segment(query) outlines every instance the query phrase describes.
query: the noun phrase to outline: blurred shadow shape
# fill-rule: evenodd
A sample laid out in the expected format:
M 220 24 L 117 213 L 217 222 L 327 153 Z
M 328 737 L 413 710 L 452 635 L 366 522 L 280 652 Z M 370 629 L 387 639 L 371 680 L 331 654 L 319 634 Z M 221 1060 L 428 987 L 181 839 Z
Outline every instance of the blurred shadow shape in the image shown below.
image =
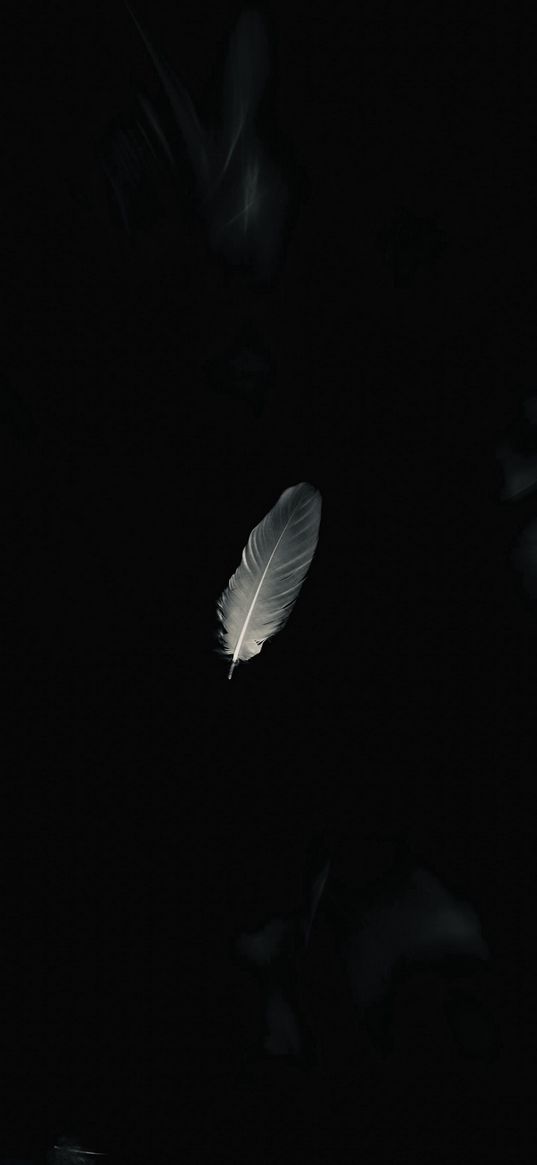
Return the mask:
M 170 185 L 176 174 L 176 164 L 161 121 L 149 100 L 141 94 L 137 94 L 139 109 L 136 116 L 114 119 L 102 137 L 99 148 L 100 163 L 107 180 L 108 194 L 112 216 L 134 243 L 139 232 L 150 230 L 165 214 L 163 195 L 165 183 Z
M 419 866 L 413 869 L 396 868 L 367 892 L 353 900 L 347 888 L 332 882 L 323 905 L 332 925 L 341 959 L 345 965 L 357 1018 L 365 1028 L 374 1046 L 384 1054 L 393 1048 L 394 995 L 398 984 L 413 974 L 413 970 L 430 969 L 448 978 L 454 973 L 470 972 L 489 959 L 489 953 L 477 914 L 471 905 L 454 897 L 432 873 Z
M 264 412 L 274 381 L 274 366 L 268 351 L 259 340 L 255 328 L 247 322 L 242 328 L 236 340 L 222 354 L 207 361 L 204 366 L 204 377 L 207 388 L 219 396 L 228 396 L 246 403 L 255 417 L 260 417 Z
M 396 288 L 410 287 L 417 279 L 420 272 L 434 269 L 446 245 L 446 232 L 431 219 L 420 217 L 405 208 L 396 213 L 389 224 L 377 234 L 377 245 L 391 271 Z
M 320 846 L 315 843 L 309 856 L 305 874 L 303 900 L 299 909 L 285 915 L 270 919 L 253 932 L 241 933 L 234 943 L 234 955 L 257 979 L 260 995 L 260 1013 L 259 1036 L 247 1056 L 247 1063 L 273 1057 L 285 1059 L 305 1068 L 311 1068 L 317 1060 L 317 1049 L 314 1035 L 305 1017 L 301 1000 L 299 964 L 310 940 L 311 930 L 330 870 L 330 861 Z
M 444 1006 L 445 1013 L 451 1033 L 460 1054 L 467 1059 L 474 1060 L 493 1061 L 500 1053 L 502 1045 L 499 1031 L 490 1007 L 466 988 L 452 987 L 447 991 Z
M 502 445 L 497 452 L 497 457 L 501 464 L 503 469 L 505 484 L 501 496 L 502 500 L 513 500 L 525 496 L 537 487 L 537 453 L 533 456 L 525 456 L 513 451 L 510 446 Z
M 537 519 L 526 527 L 519 536 L 512 552 L 512 559 L 515 569 L 521 574 L 524 587 L 530 596 L 537 599 Z
M 537 395 L 532 395 L 524 400 L 524 410 L 527 419 L 531 425 L 537 425 Z
M 4 376 L 0 396 L 0 425 L 10 429 L 14 436 L 21 441 L 32 441 L 39 432 L 39 427 L 36 421 L 32 410 L 27 400 L 23 398 L 9 374 Z
M 163 121 L 147 99 L 139 97 L 140 113 L 130 125 L 114 124 L 102 142 L 101 156 L 117 218 L 132 238 L 137 227 L 149 227 L 158 215 L 158 192 L 163 183 L 163 164 L 178 178 L 186 160 L 194 178 L 199 214 L 205 221 L 210 246 L 231 265 L 245 267 L 261 281 L 271 280 L 281 261 L 290 192 L 279 165 L 256 135 L 257 112 L 270 74 L 269 39 L 265 20 L 258 10 L 244 9 L 229 42 L 223 80 L 221 110 L 210 129 L 203 126 L 187 91 L 163 56 L 156 50 L 127 0 L 125 4 L 158 74 L 185 157 L 181 158 L 172 137 L 165 131 Z M 184 189 L 189 185 L 185 180 L 177 185 Z

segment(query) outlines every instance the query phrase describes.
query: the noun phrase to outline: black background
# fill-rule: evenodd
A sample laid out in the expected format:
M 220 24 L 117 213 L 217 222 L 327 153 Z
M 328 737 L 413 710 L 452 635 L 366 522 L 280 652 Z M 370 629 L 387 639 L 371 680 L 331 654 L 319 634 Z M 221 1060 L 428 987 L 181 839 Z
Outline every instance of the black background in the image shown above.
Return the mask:
M 9 195 L 4 221 L 9 299 L 1 436 L 5 502 L 4 557 L 14 589 L 7 617 L 16 645 L 7 656 L 9 753 L 5 770 L 2 991 L 2 1152 L 28 1154 L 69 1126 L 131 1160 L 228 1159 L 245 1143 L 273 1160 L 284 1140 L 333 1156 L 337 1128 L 351 1146 L 452 1160 L 503 1145 L 516 1160 L 524 1095 L 513 1079 L 530 1021 L 523 998 L 533 862 L 530 793 L 533 778 L 535 610 L 510 562 L 513 539 L 535 512 L 536 498 L 505 504 L 496 449 L 534 387 L 534 196 L 530 178 L 535 121 L 529 30 L 481 7 L 393 3 L 359 5 L 352 19 L 328 7 L 271 8 L 276 52 L 272 114 L 298 198 L 280 273 L 263 289 L 212 257 L 196 217 L 182 207 L 128 245 L 111 219 L 96 149 L 108 123 L 129 110 L 140 87 L 156 99 L 159 80 L 122 5 L 48 4 L 31 24 L 20 11 L 9 27 L 11 72 L 5 105 Z M 421 1043 L 412 1019 L 396 1056 L 380 1067 L 360 1035 L 351 1035 L 340 971 L 320 927 L 309 988 L 323 1065 L 314 1077 L 261 1069 L 238 1087 L 235 1075 L 252 1020 L 254 997 L 227 957 L 235 930 L 297 903 L 306 845 L 318 829 L 327 830 L 337 862 L 365 879 L 389 864 L 393 837 L 403 834 L 477 905 L 493 952 L 492 990 L 504 1044 L 494 1064 L 465 1064 L 440 1030 Z M 214 647 L 216 602 L 251 530 L 286 487 L 303 479 L 322 490 L 323 514 L 318 551 L 289 625 L 230 685 Z M 139 1 L 136 9 L 155 42 L 163 47 L 196 102 L 215 101 L 217 73 L 239 6 Z M 203 371 L 248 325 L 255 331 L 276 369 L 260 416 L 248 402 L 209 390 Z M 431 224 L 439 248 L 390 242 L 400 223 Z

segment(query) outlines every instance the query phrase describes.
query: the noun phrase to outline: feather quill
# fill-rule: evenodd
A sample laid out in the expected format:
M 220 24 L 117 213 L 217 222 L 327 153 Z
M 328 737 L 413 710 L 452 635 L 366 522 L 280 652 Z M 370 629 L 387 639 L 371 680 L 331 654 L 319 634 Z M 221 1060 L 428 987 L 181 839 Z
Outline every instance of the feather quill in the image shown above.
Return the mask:
M 60 1137 L 46 1155 L 47 1165 L 88 1165 L 93 1158 L 107 1156 L 104 1153 L 83 1149 L 80 1145 L 78 1138 L 66 1134 Z
M 321 495 L 317 489 L 304 481 L 283 492 L 273 508 L 253 530 L 243 551 L 241 563 L 217 602 L 217 611 L 220 622 L 219 637 L 222 653 L 232 660 L 227 678 L 231 679 L 237 662 L 245 662 L 259 653 L 264 643 L 284 626 L 294 606 L 317 546 L 321 513 Z

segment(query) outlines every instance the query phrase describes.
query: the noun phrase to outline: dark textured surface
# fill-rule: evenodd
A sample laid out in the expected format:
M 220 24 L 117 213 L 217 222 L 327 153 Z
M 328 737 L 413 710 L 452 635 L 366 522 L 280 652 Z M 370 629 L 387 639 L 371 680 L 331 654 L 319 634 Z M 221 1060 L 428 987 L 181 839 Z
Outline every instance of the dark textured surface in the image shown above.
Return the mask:
M 113 119 L 128 117 L 139 91 L 158 104 L 158 81 L 121 5 L 48 4 L 31 28 L 21 16 L 10 25 L 9 176 L 5 239 L 10 298 L 0 414 L 4 554 L 13 588 L 7 623 L 15 633 L 5 719 L 9 751 L 3 774 L 2 988 L 0 1156 L 29 1156 L 67 1128 L 129 1160 L 228 1160 L 248 1140 L 250 1153 L 273 1160 L 283 1146 L 317 1145 L 322 1160 L 331 1159 L 336 1128 L 360 1151 L 452 1161 L 499 1149 L 514 1160 L 524 1094 L 512 1081 L 529 1031 L 527 932 L 535 856 L 529 811 L 534 771 L 535 606 L 511 563 L 513 541 L 536 514 L 537 495 L 505 503 L 496 449 L 519 422 L 521 401 L 534 390 L 534 198 L 529 175 L 533 80 L 523 32 L 500 15 L 451 5 L 448 12 L 391 3 L 361 8 L 355 33 L 329 10 L 302 6 L 272 17 L 276 55 L 269 128 L 294 179 L 297 200 L 278 277 L 264 290 L 211 256 L 188 197 L 128 245 L 110 211 L 97 163 L 98 145 Z M 406 989 L 394 1052 L 384 1059 L 351 1021 L 341 966 L 322 918 L 305 969 L 305 1006 L 321 1051 L 320 1068 L 306 1075 L 270 1062 L 243 1073 L 243 1053 L 252 1038 L 256 1001 L 228 954 L 231 935 L 298 907 L 306 848 L 320 828 L 327 831 L 342 881 L 360 887 L 390 867 L 393 837 L 401 834 L 478 908 L 494 957 L 475 1004 L 463 980 L 444 1005 L 431 985 Z M 217 602 L 249 532 L 285 487 L 310 480 L 323 494 L 321 537 L 311 573 L 286 631 L 227 683 L 225 666 L 213 652 Z M 211 108 L 236 7 L 139 2 L 139 12 L 201 108 Z M 501 1033 L 501 1051 L 488 1059 L 461 1055 L 455 1038 L 476 1042 L 489 1009 Z

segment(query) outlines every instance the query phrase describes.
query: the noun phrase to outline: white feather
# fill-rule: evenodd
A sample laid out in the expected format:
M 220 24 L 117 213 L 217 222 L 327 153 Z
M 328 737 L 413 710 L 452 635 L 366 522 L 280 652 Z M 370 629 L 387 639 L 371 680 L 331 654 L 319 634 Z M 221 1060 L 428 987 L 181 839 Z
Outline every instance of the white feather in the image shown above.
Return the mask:
M 243 552 L 241 562 L 218 601 L 217 610 L 220 621 L 219 638 L 223 654 L 231 658 L 230 679 L 237 662 L 248 660 L 259 653 L 264 643 L 284 626 L 292 610 L 312 560 L 318 541 L 321 512 L 321 495 L 312 485 L 302 482 L 285 490 L 271 510 L 252 531 Z

